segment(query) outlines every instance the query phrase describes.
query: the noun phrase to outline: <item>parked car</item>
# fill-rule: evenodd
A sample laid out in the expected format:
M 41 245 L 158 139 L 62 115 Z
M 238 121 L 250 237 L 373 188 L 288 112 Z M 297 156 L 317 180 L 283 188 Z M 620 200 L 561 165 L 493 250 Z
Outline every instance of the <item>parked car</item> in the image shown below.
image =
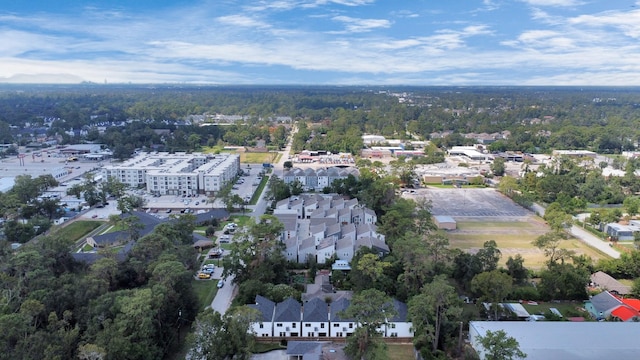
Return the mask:
M 217 284 L 217 288 L 222 288 L 224 286 L 224 282 L 223 280 L 219 280 Z
M 203 269 L 201 272 L 206 274 L 213 275 L 213 274 L 215 270 L 214 268 L 205 268 L 207 269 Z
M 215 268 L 215 264 L 211 263 L 207 264 L 204 264 L 202 268 L 205 269 L 211 269 Z
M 219 242 L 222 243 L 229 243 L 230 241 L 230 236 L 228 235 L 221 235 L 219 238 Z
M 211 274 L 203 272 L 199 272 L 198 274 L 198 278 L 201 279 L 209 279 L 211 278 Z

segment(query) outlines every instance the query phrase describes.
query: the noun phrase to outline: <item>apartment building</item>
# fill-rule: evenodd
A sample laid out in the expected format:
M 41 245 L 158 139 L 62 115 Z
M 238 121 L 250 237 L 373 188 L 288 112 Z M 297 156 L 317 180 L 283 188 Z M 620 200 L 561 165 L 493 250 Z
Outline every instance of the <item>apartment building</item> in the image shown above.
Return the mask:
M 240 168 L 239 154 L 229 154 L 175 153 L 158 152 L 141 154 L 120 164 L 105 165 L 102 169 L 103 178 L 113 177 L 132 188 L 140 188 L 145 187 L 148 192 L 166 195 L 185 195 L 202 194 L 211 195 L 218 191 L 236 176 Z

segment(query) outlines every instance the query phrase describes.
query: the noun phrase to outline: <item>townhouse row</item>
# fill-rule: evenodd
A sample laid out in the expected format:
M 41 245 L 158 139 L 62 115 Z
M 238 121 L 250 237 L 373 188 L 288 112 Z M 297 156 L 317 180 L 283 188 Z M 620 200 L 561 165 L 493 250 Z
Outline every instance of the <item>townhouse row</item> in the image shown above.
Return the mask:
M 290 184 L 296 181 L 300 183 L 305 190 L 312 191 L 321 191 L 326 187 L 330 186 L 335 180 L 344 179 L 351 175 L 358 177 L 360 172 L 355 168 L 349 168 L 330 167 L 326 168 L 316 169 L 308 168 L 304 169 L 298 168 L 293 168 L 283 173 L 283 180 L 286 184 Z
M 316 339 L 327 337 L 347 337 L 352 335 L 359 325 L 354 319 L 345 318 L 341 315 L 350 306 L 350 300 L 346 298 L 341 298 L 328 304 L 320 298 L 314 298 L 302 304 L 291 297 L 277 304 L 263 296 L 257 295 L 254 303 L 248 306 L 255 309 L 260 313 L 259 321 L 252 324 L 251 331 L 259 337 L 299 337 Z M 394 299 L 393 304 L 395 315 L 391 318 L 387 319 L 387 323 L 378 328 L 379 333 L 384 337 L 396 337 L 409 338 L 413 337 L 412 325 L 407 319 L 407 305 Z
M 383 235 L 378 233 L 376 225 L 377 217 L 374 211 L 359 205 L 357 198 L 346 200 L 342 197 L 337 195 L 317 194 L 306 194 L 289 198 L 277 203 L 273 213 L 284 225 L 284 229 L 281 235 L 281 240 L 285 245 L 285 256 L 290 261 L 301 263 L 307 261 L 310 257 L 319 263 L 324 263 L 335 256 L 339 260 L 350 261 L 361 246 L 373 249 L 382 254 L 390 252 Z

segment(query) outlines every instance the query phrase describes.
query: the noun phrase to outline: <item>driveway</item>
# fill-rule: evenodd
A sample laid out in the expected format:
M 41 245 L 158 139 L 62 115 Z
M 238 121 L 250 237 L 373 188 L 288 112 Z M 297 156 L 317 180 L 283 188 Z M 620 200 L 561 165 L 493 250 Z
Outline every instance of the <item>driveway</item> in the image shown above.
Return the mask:
M 251 356 L 251 360 L 285 360 L 287 359 L 286 350 L 274 350 L 269 352 L 261 354 L 255 354 Z
M 213 301 L 212 300 L 211 308 L 219 313 L 223 314 L 227 311 L 231 304 L 233 297 L 235 286 L 232 282 L 233 278 L 232 276 L 224 279 L 225 283 L 223 287 L 219 289 Z M 221 268 L 217 268 L 220 272 L 218 273 L 214 273 L 214 276 L 220 277 L 221 275 Z

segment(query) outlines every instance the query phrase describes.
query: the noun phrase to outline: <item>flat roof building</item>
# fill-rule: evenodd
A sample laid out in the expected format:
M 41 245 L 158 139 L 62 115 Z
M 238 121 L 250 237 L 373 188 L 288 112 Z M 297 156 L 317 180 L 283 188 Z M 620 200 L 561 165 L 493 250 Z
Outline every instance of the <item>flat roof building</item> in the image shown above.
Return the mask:
M 486 335 L 487 331 L 495 332 L 501 330 L 518 342 L 520 350 L 527 354 L 526 360 L 546 360 L 550 359 L 579 360 L 614 359 L 618 360 L 637 359 L 640 352 L 640 344 L 637 340 L 638 323 L 632 322 L 575 322 L 535 321 L 537 322 L 473 321 L 469 323 L 469 340 L 472 346 L 478 353 L 481 359 L 487 358 L 476 337 Z
M 180 195 L 184 194 L 188 195 L 202 193 L 209 195 L 218 191 L 236 176 L 240 167 L 239 154 L 210 154 L 194 153 L 190 154 L 182 153 L 169 154 L 165 152 L 157 153 L 141 154 L 120 164 L 107 165 L 102 168 L 102 174 L 104 178 L 113 177 L 133 188 L 146 187 L 148 192 L 161 194 Z

